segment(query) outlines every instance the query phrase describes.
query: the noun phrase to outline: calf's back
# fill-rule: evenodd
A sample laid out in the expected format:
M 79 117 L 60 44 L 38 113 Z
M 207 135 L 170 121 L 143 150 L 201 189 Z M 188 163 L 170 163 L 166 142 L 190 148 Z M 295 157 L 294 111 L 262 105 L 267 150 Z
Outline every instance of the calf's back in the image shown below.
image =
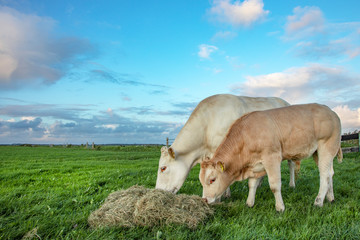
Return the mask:
M 231 138 L 239 132 L 235 129 L 242 129 L 243 140 L 248 147 L 250 152 L 260 152 L 265 150 L 272 151 L 282 151 L 282 159 L 299 160 L 313 154 L 319 146 L 320 141 L 327 145 L 330 151 L 335 155 L 339 149 L 341 134 L 341 129 L 340 120 L 336 114 L 326 106 L 317 104 L 305 104 L 303 105 L 296 105 L 275 109 L 250 113 L 237 121 L 233 126 L 227 137 Z

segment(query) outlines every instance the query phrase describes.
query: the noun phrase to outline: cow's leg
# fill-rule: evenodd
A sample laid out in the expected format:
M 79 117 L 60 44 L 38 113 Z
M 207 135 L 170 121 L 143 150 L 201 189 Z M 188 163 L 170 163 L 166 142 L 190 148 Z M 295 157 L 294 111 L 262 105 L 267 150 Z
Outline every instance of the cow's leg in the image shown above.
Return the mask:
M 329 154 L 326 150 L 320 151 L 318 149 L 318 165 L 320 177 L 320 185 L 319 192 L 315 200 L 314 205 L 321 207 L 323 206 L 323 202 L 326 194 L 330 191 L 329 197 L 331 197 L 331 194 L 332 190 L 329 190 L 330 185 L 330 181 L 332 181 L 332 177 L 331 172 L 333 158 L 330 153 Z M 333 198 L 333 193 L 332 196 Z
M 230 198 L 231 196 L 231 192 L 230 187 L 228 187 L 225 192 L 224 195 L 225 198 Z
M 285 208 L 282 197 L 281 192 L 281 157 L 275 156 L 273 156 L 273 157 L 263 161 L 264 166 L 267 173 L 270 187 L 271 190 L 274 194 L 276 205 L 276 210 L 282 212 L 286 209 Z
M 261 180 L 264 178 L 262 177 L 258 178 L 249 178 L 248 183 L 249 188 L 249 192 L 248 197 L 246 203 L 249 207 L 253 207 L 254 205 L 256 192 L 257 188 L 261 182 Z
M 294 162 L 290 160 L 288 160 L 288 163 L 290 175 L 290 180 L 289 185 L 290 187 L 294 187 L 295 189 L 295 162 Z

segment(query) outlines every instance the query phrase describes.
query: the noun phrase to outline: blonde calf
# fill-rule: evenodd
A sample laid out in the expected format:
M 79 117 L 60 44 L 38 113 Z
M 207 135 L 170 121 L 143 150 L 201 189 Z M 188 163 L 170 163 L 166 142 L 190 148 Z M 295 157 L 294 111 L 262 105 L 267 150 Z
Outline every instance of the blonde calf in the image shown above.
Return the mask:
M 325 195 L 330 202 L 334 200 L 332 180 L 333 174 L 333 159 L 338 154 L 338 162 L 342 161 L 342 154 L 340 145 L 341 137 L 341 125 L 338 116 L 326 106 L 317 104 L 309 104 L 305 105 L 297 105 L 263 111 L 252 112 L 240 118 L 232 125 L 223 141 L 217 149 L 212 159 L 202 162 L 199 176 L 203 189 L 203 198 L 210 203 L 215 202 L 233 182 L 249 179 L 249 195 L 246 204 L 251 207 L 254 205 L 256 189 L 262 177 L 267 174 L 270 187 L 275 197 L 277 211 L 284 211 L 285 207 L 281 195 L 281 161 L 286 159 L 295 161 L 299 161 L 314 154 L 320 173 L 320 189 L 315 201 L 315 205 L 322 207 Z

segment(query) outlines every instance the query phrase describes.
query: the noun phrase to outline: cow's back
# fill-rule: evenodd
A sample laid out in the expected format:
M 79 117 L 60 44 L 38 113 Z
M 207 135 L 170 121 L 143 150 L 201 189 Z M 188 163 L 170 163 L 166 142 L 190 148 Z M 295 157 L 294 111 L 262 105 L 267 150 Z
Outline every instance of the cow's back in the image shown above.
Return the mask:
M 279 98 L 257 98 L 238 96 L 227 94 L 219 94 L 207 98 L 200 102 L 191 115 L 181 131 L 176 138 L 172 146 L 173 147 L 181 152 L 193 151 L 195 149 L 204 149 L 209 153 L 214 153 L 216 149 L 221 143 L 233 122 L 245 114 L 254 111 L 264 110 L 282 107 L 290 105 L 287 102 Z

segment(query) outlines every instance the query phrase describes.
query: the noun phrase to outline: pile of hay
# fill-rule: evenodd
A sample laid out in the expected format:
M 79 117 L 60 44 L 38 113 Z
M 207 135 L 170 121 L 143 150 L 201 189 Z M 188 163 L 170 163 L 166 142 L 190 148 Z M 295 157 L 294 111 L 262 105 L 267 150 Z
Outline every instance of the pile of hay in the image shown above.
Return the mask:
M 177 224 L 186 225 L 190 228 L 196 228 L 197 225 L 205 220 L 208 216 L 213 214 L 213 211 L 208 204 L 203 201 L 199 196 L 182 194 L 176 195 L 162 190 L 154 189 L 147 189 L 141 186 L 136 185 L 128 189 L 111 193 L 100 208 L 92 213 L 88 218 L 88 222 L 91 227 L 118 226 L 130 227 L 135 226 L 149 226 L 173 224 Z

